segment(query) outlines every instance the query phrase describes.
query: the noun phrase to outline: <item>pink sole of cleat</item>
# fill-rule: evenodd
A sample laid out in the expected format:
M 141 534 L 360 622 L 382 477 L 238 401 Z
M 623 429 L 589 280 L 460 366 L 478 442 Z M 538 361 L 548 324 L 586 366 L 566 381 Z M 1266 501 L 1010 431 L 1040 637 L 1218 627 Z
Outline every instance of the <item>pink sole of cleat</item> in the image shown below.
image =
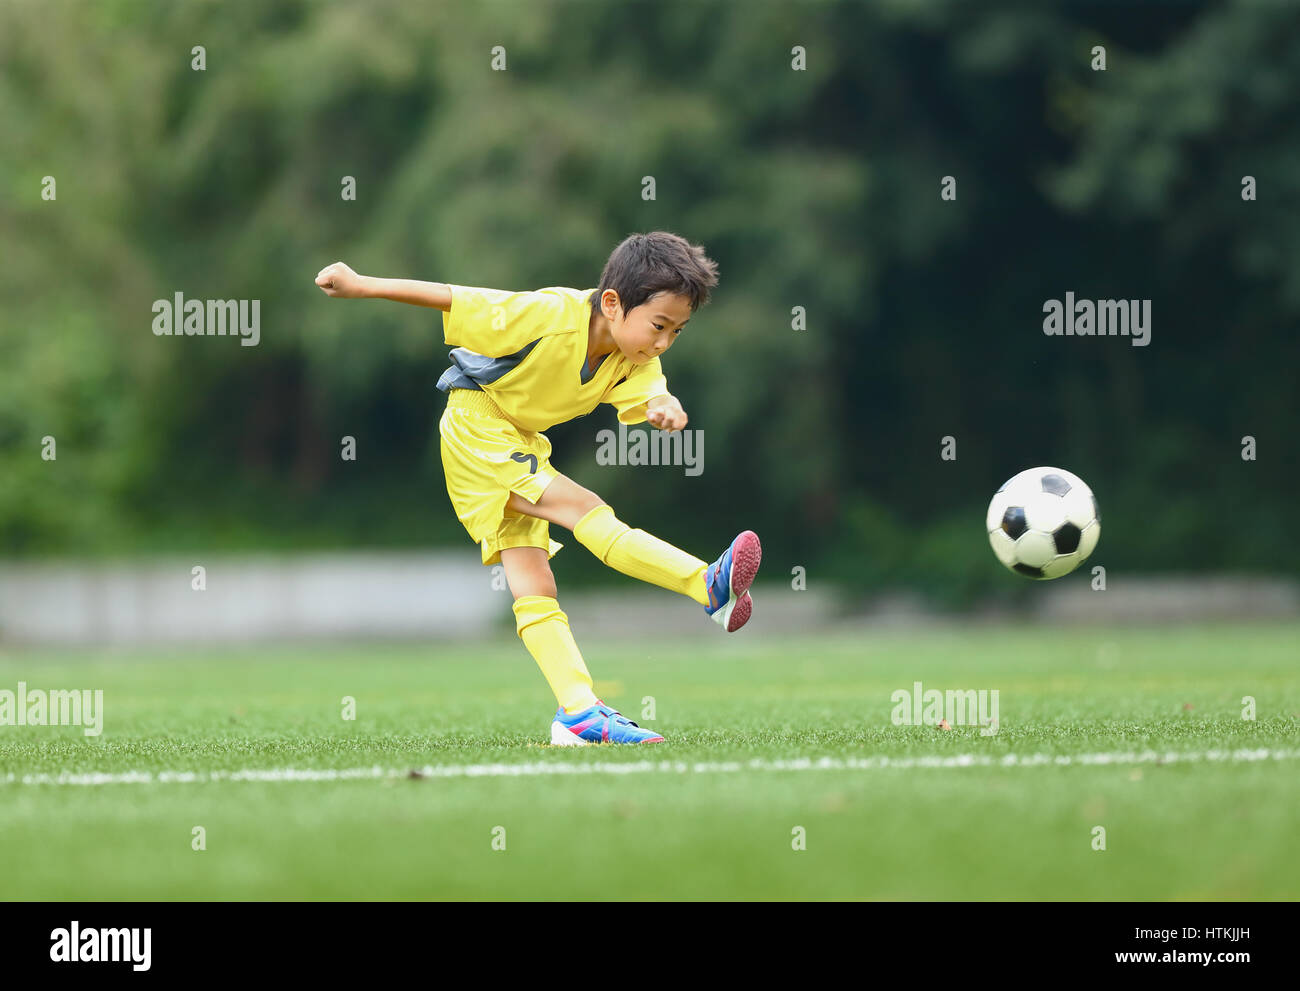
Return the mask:
M 752 531 L 743 531 L 733 542 L 732 555 L 731 588 L 734 594 L 741 595 L 749 589 L 759 569 L 761 561 L 761 544 L 757 535 Z M 745 616 L 748 618 L 748 609 Z
M 740 629 L 749 619 L 752 613 L 752 599 L 747 590 L 741 595 L 732 611 L 727 623 L 726 632 L 733 633 Z

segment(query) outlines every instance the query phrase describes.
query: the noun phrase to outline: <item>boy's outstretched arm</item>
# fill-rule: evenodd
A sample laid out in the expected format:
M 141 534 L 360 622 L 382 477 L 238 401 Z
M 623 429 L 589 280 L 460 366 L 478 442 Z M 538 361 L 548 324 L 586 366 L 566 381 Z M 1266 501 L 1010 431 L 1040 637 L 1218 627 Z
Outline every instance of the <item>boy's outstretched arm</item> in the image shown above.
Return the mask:
M 342 298 L 378 298 L 450 311 L 452 300 L 450 289 L 446 284 L 413 280 L 377 278 L 359 275 L 343 262 L 336 262 L 321 270 L 314 281 L 328 296 Z

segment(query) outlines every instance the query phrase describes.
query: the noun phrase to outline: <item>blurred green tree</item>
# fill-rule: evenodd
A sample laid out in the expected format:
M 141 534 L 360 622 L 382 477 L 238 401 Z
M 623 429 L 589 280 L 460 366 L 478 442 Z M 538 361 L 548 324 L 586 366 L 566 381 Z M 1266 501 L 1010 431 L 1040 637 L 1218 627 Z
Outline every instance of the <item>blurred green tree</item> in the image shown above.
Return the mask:
M 469 545 L 443 492 L 435 429 L 443 398 L 432 388 L 446 361 L 437 314 L 390 305 L 328 301 L 310 281 L 320 266 L 342 258 L 360 271 L 507 288 L 595 284 L 607 252 L 630 231 L 669 228 L 705 245 L 722 266 L 722 285 L 666 361 L 670 384 L 705 435 L 705 474 L 598 469 L 595 433 L 613 421 L 609 409 L 551 431 L 557 465 L 616 505 L 623 517 L 704 553 L 744 525 L 762 533 L 773 574 L 794 566 L 863 588 L 909 584 L 954 603 L 981 592 L 998 570 L 979 529 L 985 500 L 1005 477 L 1030 464 L 1059 463 L 1085 476 L 1103 501 L 1106 564 L 1135 569 L 1297 568 L 1288 516 L 1297 479 L 1294 316 L 1300 303 L 1300 232 L 1288 221 L 1300 192 L 1295 114 L 1300 85 L 1300 20 L 1288 6 L 1247 3 L 1140 11 L 1106 6 L 996 11 L 961 3 L 503 3 L 419 6 L 384 0 L 352 5 L 106 2 L 92 7 L 19 1 L 0 8 L 0 220 L 7 264 L 0 300 L 0 552 L 30 554 L 273 547 Z M 1042 303 L 1065 294 L 1153 299 L 1153 343 L 1044 337 Z M 151 302 L 173 295 L 262 300 L 262 344 L 153 336 Z M 568 577 L 605 578 L 594 563 L 575 553 L 560 560 Z M 1241 435 L 1259 437 L 1260 461 L 1239 460 Z M 1241 200 L 1241 176 L 1257 177 L 1259 200 Z M 42 437 L 57 437 L 58 462 L 40 460 Z M 343 435 L 357 438 L 357 462 L 338 457 Z M 939 459 L 941 437 L 957 438 L 957 461 Z M 1096 44 L 1109 50 L 1104 73 L 1088 67 Z M 57 177 L 57 200 L 40 199 L 45 175 Z M 506 49 L 506 71 L 490 68 L 496 45 Z M 642 199 L 642 177 L 656 178 L 656 199 Z M 941 199 L 943 177 L 954 177 L 957 199 Z M 193 46 L 204 46 L 206 69 L 191 68 Z

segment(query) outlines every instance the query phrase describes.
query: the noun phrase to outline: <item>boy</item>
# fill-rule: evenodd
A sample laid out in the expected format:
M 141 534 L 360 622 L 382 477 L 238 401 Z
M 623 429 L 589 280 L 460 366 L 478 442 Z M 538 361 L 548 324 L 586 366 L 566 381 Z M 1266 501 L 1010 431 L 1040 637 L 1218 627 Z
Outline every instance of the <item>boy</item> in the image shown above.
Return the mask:
M 600 497 L 557 472 L 548 461 L 552 446 L 541 430 L 588 413 L 603 402 L 615 405 L 621 423 L 645 422 L 669 432 L 685 428 L 688 416 L 667 388 L 659 360 L 717 283 L 717 266 L 703 251 L 675 234 L 657 232 L 629 236 L 610 254 L 596 291 L 553 287 L 526 293 L 360 276 L 341 261 L 324 268 L 314 281 L 329 297 L 380 298 L 440 309 L 452 363 L 437 384 L 449 397 L 440 425 L 441 451 L 448 492 L 459 519 L 480 547 L 484 566 L 501 561 L 512 593 L 518 634 L 548 680 L 560 706 L 550 727 L 553 745 L 662 742 L 662 736 L 639 727 L 593 695 L 593 683 L 559 604 L 549 560 L 563 545 L 549 538 L 549 523 L 563 525 L 604 563 L 623 573 L 693 598 L 729 633 L 741 628 L 753 612 L 749 589 L 760 564 L 761 546 L 753 531 L 742 532 L 712 565 L 619 520 Z

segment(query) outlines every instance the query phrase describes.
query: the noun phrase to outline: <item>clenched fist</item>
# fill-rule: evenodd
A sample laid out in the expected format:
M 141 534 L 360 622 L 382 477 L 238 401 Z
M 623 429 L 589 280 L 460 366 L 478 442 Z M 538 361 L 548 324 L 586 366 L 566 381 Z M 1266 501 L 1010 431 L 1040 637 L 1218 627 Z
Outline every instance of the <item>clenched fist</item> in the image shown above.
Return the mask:
M 343 262 L 336 262 L 321 270 L 316 277 L 315 283 L 328 296 L 342 298 L 363 298 L 366 294 L 364 290 L 365 277 L 359 275 Z
M 664 396 L 650 400 L 647 404 L 647 421 L 652 426 L 670 433 L 685 428 L 688 421 L 687 415 L 676 398 L 671 396 Z

